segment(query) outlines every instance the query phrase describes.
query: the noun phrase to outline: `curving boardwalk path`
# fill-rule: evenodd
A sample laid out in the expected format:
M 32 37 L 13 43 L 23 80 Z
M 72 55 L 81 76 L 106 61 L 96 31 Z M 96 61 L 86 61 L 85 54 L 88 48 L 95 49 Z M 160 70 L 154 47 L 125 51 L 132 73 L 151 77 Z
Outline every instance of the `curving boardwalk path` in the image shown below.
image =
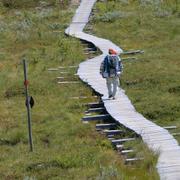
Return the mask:
M 99 73 L 100 64 L 107 53 L 109 48 L 112 48 L 121 53 L 123 49 L 121 49 L 110 41 L 87 34 L 83 32 L 83 29 L 88 22 L 89 17 L 93 6 L 96 0 L 81 0 L 80 6 L 76 11 L 76 13 L 69 27 L 67 28 L 65 33 L 80 39 L 85 40 L 92 43 L 102 51 L 102 55 L 99 56 L 92 59 L 87 60 L 79 65 L 78 74 L 82 81 L 86 82 L 88 84 L 96 91 L 103 95 L 102 98 L 105 107 L 108 112 L 116 121 L 134 131 L 142 137 L 143 141 L 147 144 L 150 149 L 159 154 L 157 169 L 162 180 L 180 180 L 180 148 L 177 142 L 169 132 L 161 127 L 148 120 L 135 110 L 135 109 L 131 102 L 125 94 L 120 88 L 118 89 L 117 96 L 116 100 L 107 100 L 108 93 L 107 92 L 106 83 Z

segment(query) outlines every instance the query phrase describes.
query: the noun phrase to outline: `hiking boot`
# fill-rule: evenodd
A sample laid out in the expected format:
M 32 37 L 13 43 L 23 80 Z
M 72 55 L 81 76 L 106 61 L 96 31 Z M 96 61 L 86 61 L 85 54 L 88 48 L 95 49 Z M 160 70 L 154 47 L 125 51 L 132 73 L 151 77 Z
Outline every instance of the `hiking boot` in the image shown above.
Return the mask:
M 114 100 L 115 100 L 115 97 L 111 98 Z
M 112 98 L 114 96 L 110 95 L 109 96 L 108 98 Z

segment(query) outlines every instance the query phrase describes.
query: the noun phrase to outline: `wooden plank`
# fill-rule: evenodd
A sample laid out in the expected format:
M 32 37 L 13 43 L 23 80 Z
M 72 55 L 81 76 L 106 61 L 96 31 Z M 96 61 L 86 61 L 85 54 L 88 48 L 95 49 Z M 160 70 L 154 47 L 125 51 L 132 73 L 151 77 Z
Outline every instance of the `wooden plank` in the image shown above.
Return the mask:
M 124 133 L 124 131 L 122 130 L 104 130 L 103 132 L 108 135 L 116 135 Z
M 117 144 L 116 147 L 118 150 L 122 150 L 124 147 L 124 145 L 122 144 Z
M 65 79 L 65 77 L 56 77 L 56 79 Z
M 89 47 L 91 48 L 87 47 L 83 49 L 86 51 L 97 51 L 97 48 L 95 47 Z
M 79 84 L 81 82 L 77 81 L 60 81 L 56 83 L 60 84 Z
M 58 71 L 60 69 L 56 68 L 49 68 L 48 71 Z
M 143 160 L 143 158 L 127 158 L 125 161 L 126 165 L 128 163 L 132 163 L 138 161 Z
M 74 66 L 60 66 L 57 68 L 62 69 L 71 69 L 78 68 L 78 66 L 76 65 Z
M 173 164 L 169 165 L 163 165 L 156 167 L 158 168 L 162 168 L 160 169 L 164 168 L 162 169 L 166 168 L 179 167 L 180 167 L 180 164 Z
M 104 114 L 106 115 L 98 115 L 90 116 L 86 116 L 81 119 L 84 121 L 94 121 L 103 120 L 107 120 L 111 119 L 111 116 L 108 114 Z
M 114 134 L 107 135 L 108 138 L 112 138 L 113 137 L 114 139 Z
M 180 135 L 180 131 L 179 133 L 172 133 L 173 136 L 179 136 Z
M 130 55 L 133 54 L 131 55 L 136 54 L 140 53 L 141 54 L 145 52 L 141 50 L 132 50 L 130 51 L 125 51 L 122 53 L 120 54 L 125 55 Z
M 93 114 L 89 113 L 85 113 L 86 116 L 91 116 Z
M 88 124 L 90 122 L 86 121 L 81 122 L 84 124 Z
M 62 72 L 58 72 L 61 74 L 68 74 L 70 72 L 60 71 Z
M 91 103 L 85 104 L 91 108 L 97 108 L 105 106 L 104 105 L 104 103 L 100 102 L 93 102 Z
M 86 55 L 94 54 L 98 52 L 96 51 L 89 51 L 87 52 L 83 53 Z
M 112 142 L 114 145 L 126 142 L 130 141 L 134 141 L 136 139 L 134 138 L 126 138 L 122 139 L 118 139 L 112 140 Z
M 175 129 L 178 127 L 176 126 L 164 126 L 163 128 L 168 130 Z
M 108 137 L 108 141 L 109 140 L 111 141 L 115 139 L 112 137 Z
M 122 150 L 121 153 L 124 154 L 128 154 L 134 152 L 134 150 L 132 149 L 128 149 L 130 150 Z
M 88 112 L 104 112 L 105 110 L 105 108 L 104 107 L 101 107 L 97 108 L 92 108 L 88 109 Z
M 107 129 L 114 128 L 118 125 L 115 123 L 110 123 L 106 124 L 96 124 L 96 129 L 101 129 L 99 130 L 103 129 Z

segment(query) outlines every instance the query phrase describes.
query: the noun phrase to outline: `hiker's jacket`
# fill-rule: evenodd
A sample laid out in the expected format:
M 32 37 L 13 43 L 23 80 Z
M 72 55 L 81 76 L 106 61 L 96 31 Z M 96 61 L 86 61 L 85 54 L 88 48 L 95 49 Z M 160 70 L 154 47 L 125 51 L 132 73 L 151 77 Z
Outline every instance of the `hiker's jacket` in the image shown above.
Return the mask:
M 106 73 L 107 75 L 108 76 L 104 78 L 110 77 L 114 77 L 119 75 L 122 71 L 123 66 L 122 65 L 121 60 L 118 55 L 107 55 L 102 62 L 100 68 L 100 73 L 103 77 L 103 73 Z M 110 58 L 114 58 L 113 59 L 114 68 L 111 68 L 109 64 Z

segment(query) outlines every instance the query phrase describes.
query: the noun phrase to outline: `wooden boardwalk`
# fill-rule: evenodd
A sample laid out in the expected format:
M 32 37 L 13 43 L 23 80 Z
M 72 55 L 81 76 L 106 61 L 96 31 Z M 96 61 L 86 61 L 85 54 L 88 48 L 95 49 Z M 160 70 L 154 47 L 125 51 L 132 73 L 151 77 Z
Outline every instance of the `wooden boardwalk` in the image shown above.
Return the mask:
M 83 32 L 83 30 L 88 21 L 92 8 L 96 0 L 81 0 L 80 6 L 76 11 L 76 13 L 70 25 L 66 30 L 66 34 L 73 36 L 80 39 L 85 40 L 92 43 L 102 51 L 102 55 L 99 56 L 92 59 L 87 60 L 79 65 L 78 74 L 81 79 L 92 87 L 96 91 L 103 95 L 102 98 L 105 107 L 107 111 L 116 121 L 139 134 L 150 149 L 159 154 L 157 165 L 157 169 L 161 179 L 164 180 L 180 180 L 180 148 L 177 141 L 174 138 L 167 130 L 159 126 L 148 120 L 139 113 L 137 112 L 129 99 L 121 88 L 118 89 L 117 96 L 116 100 L 108 100 L 108 94 L 105 80 L 101 76 L 99 73 L 100 64 L 107 53 L 109 48 L 115 49 L 118 53 L 122 53 L 122 49 L 121 49 L 110 41 L 87 34 Z

